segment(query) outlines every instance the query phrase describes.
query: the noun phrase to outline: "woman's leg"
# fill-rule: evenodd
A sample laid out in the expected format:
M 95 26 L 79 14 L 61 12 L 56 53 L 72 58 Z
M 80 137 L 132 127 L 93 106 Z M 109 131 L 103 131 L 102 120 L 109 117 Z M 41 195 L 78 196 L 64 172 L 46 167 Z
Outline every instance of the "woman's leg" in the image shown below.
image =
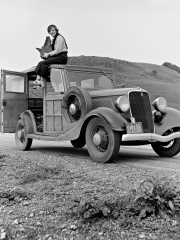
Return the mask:
M 49 65 L 54 64 L 66 64 L 68 59 L 67 58 L 67 54 L 66 54 L 63 53 L 58 56 L 54 56 L 50 58 L 43 61 L 39 62 L 35 70 L 36 74 L 44 78 L 46 78 L 47 77 Z
M 46 78 L 48 74 L 49 66 L 52 64 L 67 64 L 68 59 L 67 54 L 68 53 L 62 53 L 57 56 L 53 56 L 50 58 L 43 61 L 39 62 L 35 70 L 35 71 L 37 75 L 37 79 L 32 83 L 40 85 L 40 87 L 44 87 L 44 83 L 42 79 L 42 78 Z M 35 86 L 34 89 L 36 88 Z

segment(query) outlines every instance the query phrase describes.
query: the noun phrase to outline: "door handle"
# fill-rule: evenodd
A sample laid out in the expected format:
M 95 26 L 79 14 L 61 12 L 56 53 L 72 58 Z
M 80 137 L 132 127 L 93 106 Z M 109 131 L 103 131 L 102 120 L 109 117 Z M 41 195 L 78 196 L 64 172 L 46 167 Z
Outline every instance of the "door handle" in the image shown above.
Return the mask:
M 7 101 L 5 100 L 2 101 L 2 106 L 6 106 L 7 105 Z

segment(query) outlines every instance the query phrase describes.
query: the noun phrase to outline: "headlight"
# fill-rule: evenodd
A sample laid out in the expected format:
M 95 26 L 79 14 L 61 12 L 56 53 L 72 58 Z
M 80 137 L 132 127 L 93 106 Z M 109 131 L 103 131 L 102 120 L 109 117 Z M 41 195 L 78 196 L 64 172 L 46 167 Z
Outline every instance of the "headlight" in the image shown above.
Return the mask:
M 124 96 L 119 97 L 115 102 L 115 105 L 117 109 L 121 110 L 123 112 L 127 112 L 130 108 L 130 104 L 128 98 Z
M 167 101 L 164 99 L 166 98 L 160 97 L 156 99 L 155 99 L 152 104 L 155 110 L 162 112 L 164 112 L 166 109 L 167 105 Z

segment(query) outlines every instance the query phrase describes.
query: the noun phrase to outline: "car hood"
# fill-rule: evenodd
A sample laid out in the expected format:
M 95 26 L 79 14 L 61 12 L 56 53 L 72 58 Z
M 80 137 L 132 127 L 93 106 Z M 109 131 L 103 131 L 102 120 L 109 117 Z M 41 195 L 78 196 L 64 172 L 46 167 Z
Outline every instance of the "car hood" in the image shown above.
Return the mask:
M 99 90 L 89 91 L 89 93 L 91 96 L 92 97 L 99 97 L 114 96 L 126 95 L 131 91 L 133 91 L 146 92 L 146 91 L 138 87 L 133 87 L 135 88 L 128 88 L 114 89 L 110 89 L 106 90 L 106 89 Z

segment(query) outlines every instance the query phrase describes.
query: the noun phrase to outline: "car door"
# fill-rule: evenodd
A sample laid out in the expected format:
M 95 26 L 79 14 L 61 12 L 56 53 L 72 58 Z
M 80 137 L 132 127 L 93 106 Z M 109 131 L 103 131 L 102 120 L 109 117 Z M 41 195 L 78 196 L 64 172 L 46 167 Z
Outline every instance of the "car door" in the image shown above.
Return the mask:
M 52 135 L 55 134 L 59 134 L 64 133 L 68 131 L 70 127 L 69 127 L 64 118 L 62 111 L 63 106 L 62 105 L 65 90 L 67 89 L 66 82 L 66 75 L 65 71 L 63 67 L 58 67 L 60 68 L 53 68 L 51 69 L 50 78 L 50 83 L 49 81 L 46 87 L 46 91 L 44 99 L 44 116 L 43 127 L 44 125 L 43 132 L 46 134 Z
M 25 73 L 10 71 L 5 70 L 1 70 L 1 81 L 0 102 L 1 106 L 0 107 L 0 117 L 0 121 L 1 127 L 0 132 L 5 133 L 10 133 L 15 132 L 17 122 L 21 113 L 27 109 L 27 76 Z

